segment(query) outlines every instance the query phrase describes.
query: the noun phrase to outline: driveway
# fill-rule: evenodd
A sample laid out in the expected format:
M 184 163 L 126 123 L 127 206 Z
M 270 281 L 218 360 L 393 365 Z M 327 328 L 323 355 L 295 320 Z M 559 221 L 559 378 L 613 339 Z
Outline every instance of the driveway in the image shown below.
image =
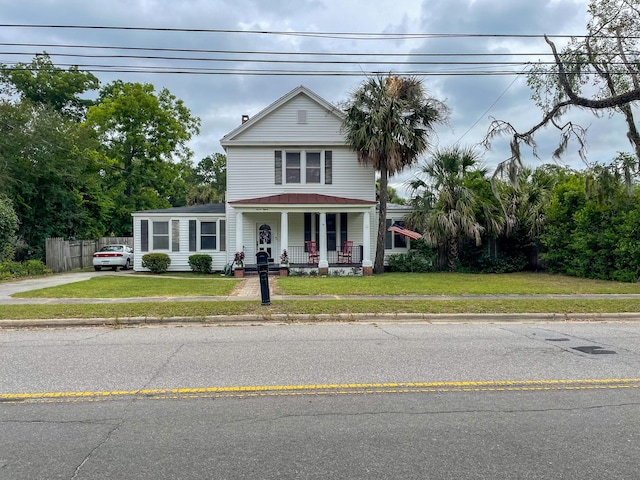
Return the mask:
M 97 272 L 93 271 L 56 274 L 45 277 L 5 282 L 0 282 L 0 301 L 8 299 L 13 294 L 22 292 L 56 286 L 88 280 L 93 277 L 109 275 L 119 275 L 128 274 L 134 270 L 130 270 L 122 271 L 120 270 L 115 272 L 113 271 Z

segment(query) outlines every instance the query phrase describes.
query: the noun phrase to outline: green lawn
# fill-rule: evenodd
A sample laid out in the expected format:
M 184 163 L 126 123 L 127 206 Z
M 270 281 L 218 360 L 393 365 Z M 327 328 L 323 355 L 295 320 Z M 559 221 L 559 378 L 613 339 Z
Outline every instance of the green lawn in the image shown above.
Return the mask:
M 3 305 L 0 311 L 0 319 L 13 319 L 17 320 L 59 318 L 99 318 L 114 319 L 128 317 L 172 318 L 179 317 L 203 318 L 209 316 L 258 315 L 267 321 L 274 314 L 295 315 L 303 314 L 312 315 L 326 315 L 376 313 L 460 314 L 489 313 L 555 313 L 559 314 L 582 313 L 609 313 L 640 312 L 640 300 L 551 300 L 547 299 L 533 300 L 499 300 L 495 299 L 463 300 L 307 300 L 275 301 L 269 306 L 261 306 L 259 300 L 246 301 L 192 302 L 146 302 L 119 304 L 105 304 L 27 305 Z
M 640 312 L 640 299 L 550 299 L 546 298 L 498 299 L 492 295 L 581 294 L 607 294 L 640 293 L 638 284 L 588 280 L 556 275 L 527 273 L 496 275 L 452 274 L 446 273 L 426 274 L 388 273 L 369 277 L 272 277 L 277 294 L 294 295 L 329 295 L 331 300 L 301 299 L 274 302 L 269 306 L 262 306 L 259 299 L 244 301 L 148 302 L 143 297 L 216 296 L 228 296 L 240 280 L 211 276 L 184 275 L 177 278 L 166 276 L 106 276 L 62 286 L 27 292 L 14 296 L 26 298 L 115 298 L 140 297 L 140 302 L 126 303 L 43 305 L 4 305 L 0 311 L 0 319 L 60 318 L 185 317 L 198 318 L 219 315 L 258 315 L 267 319 L 272 315 L 325 314 L 329 315 L 371 313 L 554 313 L 562 314 L 579 313 L 609 313 Z M 348 295 L 397 295 L 401 297 L 392 299 L 343 299 Z M 433 299 L 423 300 L 403 299 L 401 295 L 435 295 Z M 437 298 L 444 295 L 461 297 L 457 299 Z M 480 298 L 469 298 L 464 295 L 487 295 Z
M 369 277 L 286 277 L 278 279 L 278 288 L 283 294 L 294 295 L 451 295 L 546 294 L 602 294 L 625 293 L 640 294 L 640 285 L 633 283 L 627 283 L 593 280 L 557 275 L 534 273 L 494 274 L 424 273 L 386 273 Z
M 229 278 L 192 276 L 183 278 L 153 277 L 137 277 L 129 274 L 128 276 L 114 276 L 94 277 L 89 280 L 53 287 L 19 293 L 12 296 L 22 298 L 117 298 L 150 297 L 209 296 L 228 296 L 234 288 L 241 281 Z
M 287 295 L 331 295 L 335 296 L 356 295 L 461 295 L 602 294 L 625 293 L 640 294 L 640 284 L 583 279 L 558 275 L 531 273 L 499 274 L 415 273 L 387 273 L 368 277 L 271 277 L 269 281 L 276 282 L 277 293 Z M 179 277 L 154 277 L 129 275 L 96 277 L 86 281 L 21 293 L 13 295 L 22 298 L 106 298 L 202 296 L 228 296 L 240 280 L 213 276 L 186 275 Z

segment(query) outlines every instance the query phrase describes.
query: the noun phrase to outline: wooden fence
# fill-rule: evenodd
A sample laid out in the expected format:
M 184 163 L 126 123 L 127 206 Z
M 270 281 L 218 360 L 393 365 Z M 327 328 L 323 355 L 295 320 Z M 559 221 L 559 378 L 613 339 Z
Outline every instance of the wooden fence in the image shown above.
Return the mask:
M 92 266 L 92 256 L 95 251 L 99 250 L 102 246 L 110 244 L 125 244 L 133 246 L 133 237 L 104 237 L 97 240 L 65 240 L 62 238 L 50 238 L 46 239 L 46 266 L 55 273 L 85 268 Z

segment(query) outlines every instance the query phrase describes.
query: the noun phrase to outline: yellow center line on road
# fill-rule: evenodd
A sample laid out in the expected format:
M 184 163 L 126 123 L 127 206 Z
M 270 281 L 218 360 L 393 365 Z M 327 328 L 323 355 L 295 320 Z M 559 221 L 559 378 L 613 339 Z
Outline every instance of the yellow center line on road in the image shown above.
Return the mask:
M 334 383 L 330 384 L 242 386 L 194 388 L 150 389 L 100 391 L 74 391 L 18 393 L 0 393 L 0 403 L 13 403 L 43 401 L 77 401 L 82 400 L 93 401 L 109 399 L 138 398 L 197 398 L 230 397 L 285 396 L 310 395 L 355 394 L 475 392 L 506 391 L 538 391 L 640 388 L 640 378 L 607 378 L 601 379 L 509 380 L 469 381 L 412 382 L 390 383 Z

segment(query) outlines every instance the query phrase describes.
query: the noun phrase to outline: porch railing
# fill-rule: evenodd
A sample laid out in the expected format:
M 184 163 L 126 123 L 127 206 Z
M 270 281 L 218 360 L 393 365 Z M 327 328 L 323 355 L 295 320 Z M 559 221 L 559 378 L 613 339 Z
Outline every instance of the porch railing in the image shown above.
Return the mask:
M 352 251 L 351 263 L 338 262 L 338 250 L 329 250 L 327 253 L 327 260 L 330 265 L 360 265 L 362 262 L 363 245 L 354 245 Z M 305 246 L 291 246 L 291 244 L 287 250 L 289 261 L 292 266 L 311 266 L 308 252 L 305 251 Z

